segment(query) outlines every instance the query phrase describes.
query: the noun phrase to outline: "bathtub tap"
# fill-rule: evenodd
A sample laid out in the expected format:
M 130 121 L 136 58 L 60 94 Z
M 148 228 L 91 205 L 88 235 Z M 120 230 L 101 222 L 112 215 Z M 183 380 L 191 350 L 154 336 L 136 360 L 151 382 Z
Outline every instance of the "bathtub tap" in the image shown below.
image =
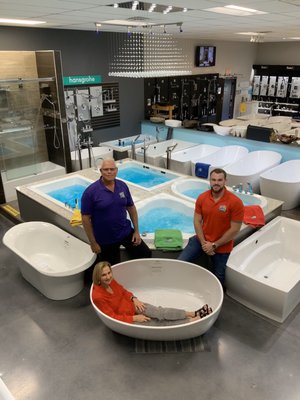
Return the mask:
M 132 155 L 131 153 L 131 157 L 134 161 L 136 158 L 135 144 L 139 137 L 140 137 L 140 133 L 132 142 L 131 147 Z
M 247 192 L 245 193 L 252 195 L 253 195 L 253 191 L 252 184 L 249 182 L 247 182 Z
M 166 164 L 167 169 L 169 169 L 169 162 L 171 155 L 172 152 L 176 147 L 178 143 L 173 144 L 175 145 L 169 146 L 168 146 L 166 151 L 167 155 L 167 164 L 166 162 L 167 166 Z

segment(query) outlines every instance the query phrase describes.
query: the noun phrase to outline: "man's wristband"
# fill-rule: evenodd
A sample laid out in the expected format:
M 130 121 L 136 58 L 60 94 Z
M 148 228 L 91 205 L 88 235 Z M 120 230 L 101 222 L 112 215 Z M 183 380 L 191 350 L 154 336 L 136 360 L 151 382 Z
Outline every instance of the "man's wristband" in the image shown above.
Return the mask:
M 212 249 L 215 250 L 216 250 L 217 246 L 215 243 L 212 243 Z

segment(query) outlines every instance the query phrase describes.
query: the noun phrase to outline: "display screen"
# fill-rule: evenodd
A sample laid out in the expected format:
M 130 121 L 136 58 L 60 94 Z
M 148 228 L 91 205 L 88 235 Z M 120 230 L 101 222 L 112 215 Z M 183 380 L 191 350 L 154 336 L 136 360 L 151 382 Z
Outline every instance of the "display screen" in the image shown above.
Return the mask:
M 196 49 L 196 61 L 195 63 L 197 67 L 206 67 L 215 66 L 216 56 L 216 47 L 214 46 L 197 46 Z

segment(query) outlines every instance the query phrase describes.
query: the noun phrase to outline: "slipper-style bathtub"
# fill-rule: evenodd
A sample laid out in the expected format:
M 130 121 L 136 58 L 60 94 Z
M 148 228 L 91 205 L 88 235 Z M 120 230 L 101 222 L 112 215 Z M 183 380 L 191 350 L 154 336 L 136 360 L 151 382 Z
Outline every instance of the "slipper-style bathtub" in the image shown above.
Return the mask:
M 197 265 L 179 260 L 154 258 L 150 259 L 133 260 L 120 263 L 112 267 L 114 278 L 126 288 L 131 291 L 142 301 L 158 306 L 181 308 L 191 311 L 201 308 L 204 304 L 208 304 L 214 311 L 202 319 L 184 324 L 167 326 L 154 326 L 126 323 L 112 318 L 100 311 L 92 301 L 92 285 L 90 293 L 91 303 L 97 315 L 108 328 L 118 333 L 135 338 L 149 340 L 181 340 L 196 337 L 205 333 L 215 322 L 220 312 L 223 300 L 223 289 L 217 278 L 209 271 Z
M 253 192 L 259 194 L 259 180 L 260 176 L 263 172 L 280 164 L 282 158 L 282 154 L 272 151 L 261 150 L 255 151 L 249 153 L 235 162 L 228 165 L 223 168 L 227 173 L 227 182 L 229 186 L 234 186 L 242 184 L 245 189 L 247 187 L 248 181 L 252 186 Z
M 260 189 L 261 193 L 265 196 L 283 201 L 284 203 L 282 207 L 283 210 L 288 210 L 296 208 L 300 203 L 300 160 L 289 160 L 273 168 L 268 170 L 260 175 Z
M 96 255 L 91 250 L 89 245 L 78 239 L 54 225 L 44 222 L 34 221 L 32 222 L 26 222 L 16 225 L 7 231 L 3 238 L 3 244 L 10 249 L 20 270 L 23 277 L 33 286 L 45 296 L 54 300 L 63 300 L 74 296 L 82 290 L 84 285 L 84 271 L 92 265 L 96 258 Z

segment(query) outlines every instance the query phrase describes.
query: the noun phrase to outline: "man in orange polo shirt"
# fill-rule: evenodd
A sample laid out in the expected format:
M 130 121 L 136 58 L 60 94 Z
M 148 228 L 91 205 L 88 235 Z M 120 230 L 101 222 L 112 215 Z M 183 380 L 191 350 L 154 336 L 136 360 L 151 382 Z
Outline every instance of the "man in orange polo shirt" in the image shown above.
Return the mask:
M 210 183 L 211 189 L 199 195 L 196 201 L 194 216 L 194 225 L 196 235 L 190 238 L 187 245 L 178 257 L 179 260 L 188 261 L 193 262 L 204 253 L 210 257 L 212 262 L 212 271 L 220 281 L 224 288 L 226 263 L 233 248 L 233 239 L 240 230 L 242 224 L 244 213 L 244 207 L 242 201 L 235 195 L 227 190 L 225 186 L 226 182 L 226 172 L 222 169 L 216 168 L 210 174 Z

